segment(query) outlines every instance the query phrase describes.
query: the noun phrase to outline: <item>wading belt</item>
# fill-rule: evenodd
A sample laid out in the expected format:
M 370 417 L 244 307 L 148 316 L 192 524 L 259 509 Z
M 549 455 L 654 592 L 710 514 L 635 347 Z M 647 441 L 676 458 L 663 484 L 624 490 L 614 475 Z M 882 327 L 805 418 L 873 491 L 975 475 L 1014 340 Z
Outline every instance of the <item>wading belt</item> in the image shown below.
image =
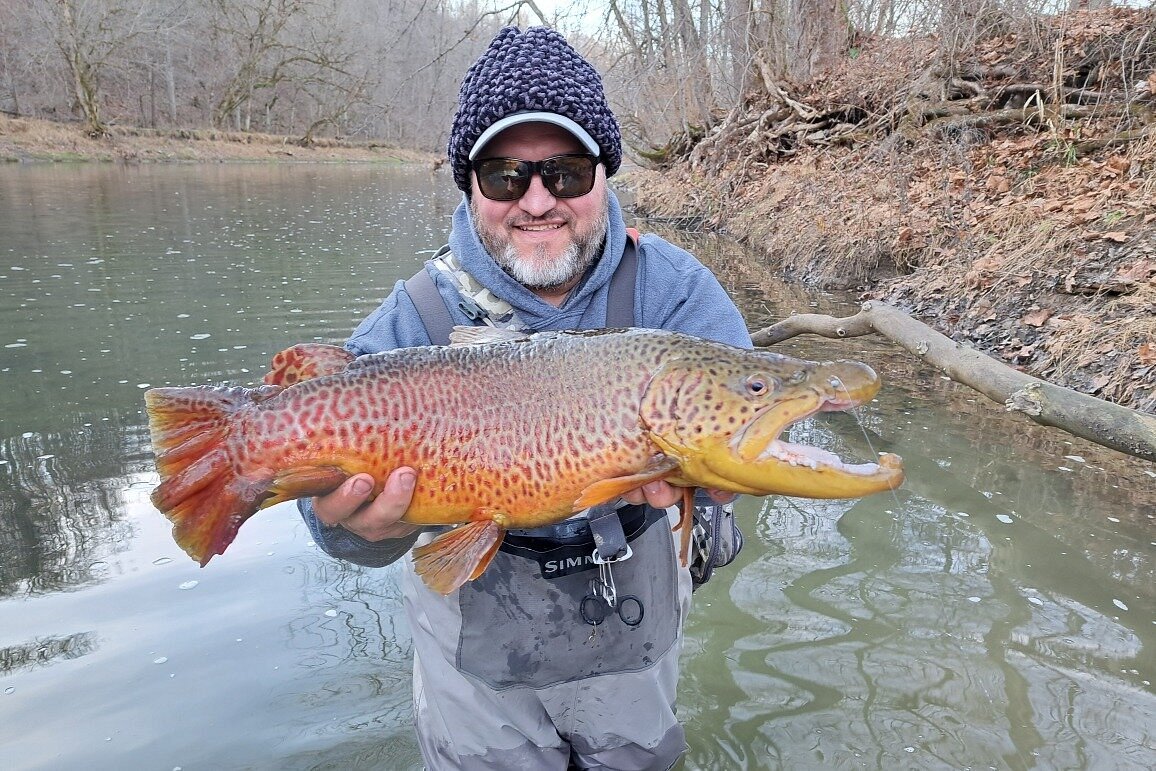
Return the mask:
M 634 325 L 634 301 L 637 270 L 637 249 L 638 231 L 628 227 L 628 236 L 621 260 L 611 279 L 608 289 L 606 323 L 606 328 L 626 328 Z M 415 307 L 433 345 L 447 345 L 454 323 L 446 303 L 424 265 L 416 274 L 405 282 L 405 288 Z M 588 519 L 595 546 L 595 563 L 606 564 L 630 557 L 630 550 L 620 517 L 613 502 L 590 508 Z M 463 293 L 458 305 L 459 309 L 475 322 L 485 322 L 489 315 L 487 311 L 471 298 Z M 443 248 L 435 258 L 445 253 L 449 248 Z

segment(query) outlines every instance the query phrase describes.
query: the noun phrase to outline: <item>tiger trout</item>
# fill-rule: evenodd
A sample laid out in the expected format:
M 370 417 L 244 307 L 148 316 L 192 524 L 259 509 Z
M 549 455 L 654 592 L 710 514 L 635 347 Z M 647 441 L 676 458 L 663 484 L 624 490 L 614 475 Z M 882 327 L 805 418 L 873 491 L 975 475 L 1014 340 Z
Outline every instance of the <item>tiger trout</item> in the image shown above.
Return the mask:
M 557 522 L 656 479 L 685 488 L 680 555 L 686 564 L 695 486 L 755 495 L 781 494 L 814 498 L 851 498 L 896 488 L 904 478 L 899 457 L 884 452 L 877 463 L 845 464 L 832 453 L 779 439 L 787 425 L 819 412 L 844 410 L 872 399 L 881 385 L 872 368 L 854 361 L 810 362 L 763 350 L 745 350 L 672 332 L 636 329 L 527 334 L 486 328 L 457 328 L 452 345 L 406 348 L 356 358 L 337 346 L 303 344 L 278 353 L 262 387 L 163 387 L 144 393 L 160 483 L 152 493 L 152 503 L 172 521 L 176 543 L 203 566 L 232 542 L 241 524 L 260 509 L 278 502 L 331 492 L 352 475 L 366 471 L 381 483 L 402 464 L 417 469 L 417 484 L 404 521 L 418 525 L 457 525 L 414 551 L 415 570 L 433 590 L 448 593 L 484 572 L 508 528 L 535 528 Z

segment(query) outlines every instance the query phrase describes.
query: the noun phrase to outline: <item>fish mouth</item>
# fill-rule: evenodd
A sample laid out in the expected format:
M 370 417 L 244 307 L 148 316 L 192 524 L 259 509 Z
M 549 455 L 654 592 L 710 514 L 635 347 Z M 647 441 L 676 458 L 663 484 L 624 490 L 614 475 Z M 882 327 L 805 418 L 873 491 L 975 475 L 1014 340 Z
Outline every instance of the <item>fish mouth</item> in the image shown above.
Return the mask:
M 889 475 L 901 470 L 901 461 L 899 456 L 889 453 L 880 453 L 880 462 L 848 463 L 834 453 L 820 448 L 787 442 L 776 439 L 771 441 L 754 461 L 755 464 L 779 463 L 798 469 L 852 476 L 873 477 L 882 473 Z M 897 486 L 898 480 L 895 485 L 887 484 L 888 488 Z
M 763 407 L 735 434 L 730 443 L 730 450 L 744 462 L 757 462 L 774 458 L 786 459 L 796 453 L 805 455 L 805 450 L 817 449 L 783 442 L 778 438 L 787 427 L 822 410 L 824 402 L 816 393 L 781 401 Z
M 779 494 L 813 498 L 852 498 L 897 488 L 903 479 L 902 460 L 896 455 L 882 452 L 878 462 L 848 463 L 832 452 L 815 447 L 783 441 L 780 436 L 790 425 L 820 412 L 845 411 L 869 401 L 879 390 L 879 379 L 866 365 L 849 362 L 833 362 L 818 380 L 824 387 L 807 389 L 764 407 L 734 435 L 724 450 L 703 453 L 704 466 L 713 475 L 743 489 L 738 491 L 761 495 Z

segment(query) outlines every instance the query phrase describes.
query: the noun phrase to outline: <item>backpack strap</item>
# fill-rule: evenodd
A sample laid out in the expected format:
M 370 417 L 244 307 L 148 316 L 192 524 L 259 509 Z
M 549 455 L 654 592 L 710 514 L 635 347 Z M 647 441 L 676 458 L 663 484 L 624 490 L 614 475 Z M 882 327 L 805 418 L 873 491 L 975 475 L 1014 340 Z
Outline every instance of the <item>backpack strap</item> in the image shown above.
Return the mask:
M 637 270 L 637 242 L 640 236 L 635 228 L 627 228 L 627 240 L 620 263 L 611 279 L 607 296 L 607 312 L 605 324 L 606 328 L 624 328 L 634 326 L 634 300 Z
M 432 345 L 448 345 L 453 322 L 444 300 L 424 265 L 415 275 L 405 281 L 405 288 L 418 313 L 430 339 Z

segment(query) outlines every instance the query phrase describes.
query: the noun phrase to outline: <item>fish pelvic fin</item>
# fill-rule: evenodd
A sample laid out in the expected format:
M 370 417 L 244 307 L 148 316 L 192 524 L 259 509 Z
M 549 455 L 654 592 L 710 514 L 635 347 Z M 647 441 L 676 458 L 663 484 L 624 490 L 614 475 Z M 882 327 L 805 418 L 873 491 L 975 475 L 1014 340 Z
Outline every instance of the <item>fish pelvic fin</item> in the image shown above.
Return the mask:
M 256 389 L 205 387 L 151 389 L 144 394 L 152 442 L 161 481 L 151 494 L 152 503 L 173 523 L 173 540 L 202 567 L 216 554 L 221 554 L 234 539 L 239 527 L 259 509 L 285 499 L 326 493 L 340 485 L 349 475 L 337 467 L 309 467 L 278 472 L 268 471 L 248 476 L 239 475 L 228 451 L 228 439 L 240 413 L 248 406 L 268 398 L 270 387 Z
M 441 534 L 428 544 L 414 549 L 413 556 L 415 571 L 431 590 L 447 595 L 468 581 L 475 579 L 483 573 L 497 552 L 505 532 L 502 526 L 490 519 L 472 521 Z
M 272 359 L 270 371 L 264 375 L 263 382 L 270 385 L 290 386 L 296 383 L 322 376 L 341 372 L 356 358 L 353 354 L 341 347 L 317 343 L 305 343 L 292 346 L 276 354 Z

